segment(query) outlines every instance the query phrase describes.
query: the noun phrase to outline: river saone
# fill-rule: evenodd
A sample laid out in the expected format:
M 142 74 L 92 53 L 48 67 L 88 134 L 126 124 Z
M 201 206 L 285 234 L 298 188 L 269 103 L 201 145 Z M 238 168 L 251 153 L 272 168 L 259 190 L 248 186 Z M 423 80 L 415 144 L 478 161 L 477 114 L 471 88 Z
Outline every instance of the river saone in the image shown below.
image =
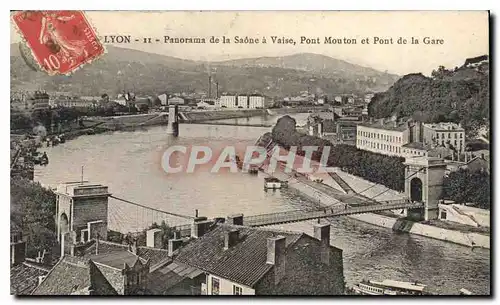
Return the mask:
M 64 144 L 46 149 L 50 159 L 49 166 L 36 169 L 35 179 L 45 185 L 52 185 L 67 181 L 79 181 L 81 177 L 81 166 L 84 166 L 84 180 L 105 184 L 113 195 L 153 207 L 182 214 L 194 215 L 196 208 L 201 216 L 214 217 L 238 213 L 249 215 L 284 211 L 314 206 L 315 203 L 302 199 L 292 190 L 263 191 L 263 177 L 241 173 L 225 173 L 214 174 L 204 171 L 191 174 L 166 174 L 161 168 L 161 157 L 165 148 L 171 145 L 253 145 L 258 137 L 271 128 L 206 125 L 181 125 L 179 138 L 173 138 L 167 135 L 165 126 L 155 127 L 133 132 L 117 132 L 79 137 Z M 345 279 L 350 286 L 365 278 L 376 280 L 391 279 L 407 281 L 418 281 L 428 285 L 432 292 L 442 294 L 457 294 L 460 288 L 467 288 L 475 294 L 490 294 L 490 250 L 475 249 L 417 236 L 400 233 L 366 224 L 344 217 L 331 219 L 331 244 L 343 250 Z M 110 216 L 110 228 L 127 226 L 130 231 L 140 229 L 136 218 L 144 217 L 139 210 L 110 198 L 110 211 L 119 210 L 122 217 Z M 224 122 L 237 122 L 241 124 L 275 123 L 276 117 L 255 117 L 247 119 L 224 120 Z M 301 231 L 311 234 L 313 221 L 275 227 L 290 230 Z M 308 114 L 294 114 L 299 124 L 304 122 Z M 173 219 L 174 224 L 187 222 Z

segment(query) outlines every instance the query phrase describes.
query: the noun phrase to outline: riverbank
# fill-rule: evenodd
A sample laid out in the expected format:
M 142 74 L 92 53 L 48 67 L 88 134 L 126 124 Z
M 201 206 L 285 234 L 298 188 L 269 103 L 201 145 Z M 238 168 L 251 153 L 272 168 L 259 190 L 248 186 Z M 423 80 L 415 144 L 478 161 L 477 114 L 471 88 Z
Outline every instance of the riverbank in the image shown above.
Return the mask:
M 267 113 L 265 109 L 239 109 L 237 110 L 224 110 L 202 111 L 182 112 L 181 111 L 179 115 L 182 123 L 190 123 L 206 121 L 217 120 L 238 118 L 242 118 L 256 116 L 266 115 Z

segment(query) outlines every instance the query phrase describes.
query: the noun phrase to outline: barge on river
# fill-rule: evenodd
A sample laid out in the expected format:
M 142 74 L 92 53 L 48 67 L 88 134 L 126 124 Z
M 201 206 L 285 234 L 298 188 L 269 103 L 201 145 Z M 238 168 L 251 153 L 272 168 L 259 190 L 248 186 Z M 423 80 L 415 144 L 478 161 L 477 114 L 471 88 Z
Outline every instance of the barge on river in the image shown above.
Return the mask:
M 288 185 L 287 181 L 282 181 L 274 177 L 266 177 L 268 178 L 264 178 L 264 189 L 279 189 L 287 187 Z
M 431 295 L 426 290 L 427 286 L 417 282 L 412 282 L 414 283 L 400 281 L 390 280 L 384 280 L 380 282 L 368 280 L 364 280 L 358 284 L 352 287 L 354 294 L 363 295 Z

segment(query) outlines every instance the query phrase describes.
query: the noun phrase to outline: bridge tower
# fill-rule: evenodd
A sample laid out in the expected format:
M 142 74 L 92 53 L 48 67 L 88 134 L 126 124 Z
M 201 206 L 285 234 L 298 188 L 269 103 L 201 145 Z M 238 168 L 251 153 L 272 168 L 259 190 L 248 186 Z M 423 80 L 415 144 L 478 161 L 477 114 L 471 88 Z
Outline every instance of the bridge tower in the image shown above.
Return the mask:
M 418 201 L 424 203 L 424 208 L 419 210 L 408 210 L 408 216 L 420 220 L 429 220 L 438 218 L 438 203 L 441 198 L 443 189 L 443 182 L 446 166 L 443 159 L 432 157 L 416 157 L 412 158 L 406 158 L 405 164 L 405 193 L 411 201 Z
M 108 191 L 108 187 L 100 184 L 92 184 L 85 180 L 80 182 L 69 182 L 61 184 L 57 187 L 56 193 L 56 222 L 58 241 L 62 242 L 62 239 L 66 239 L 69 233 L 69 244 L 73 244 L 77 242 L 86 242 L 94 237 L 98 234 L 100 239 L 107 240 L 108 216 L 108 201 L 110 194 Z
M 178 115 L 179 117 L 178 109 L 178 105 L 169 105 L 168 125 L 167 126 L 167 134 L 173 135 L 177 137 L 179 133 L 179 128 Z

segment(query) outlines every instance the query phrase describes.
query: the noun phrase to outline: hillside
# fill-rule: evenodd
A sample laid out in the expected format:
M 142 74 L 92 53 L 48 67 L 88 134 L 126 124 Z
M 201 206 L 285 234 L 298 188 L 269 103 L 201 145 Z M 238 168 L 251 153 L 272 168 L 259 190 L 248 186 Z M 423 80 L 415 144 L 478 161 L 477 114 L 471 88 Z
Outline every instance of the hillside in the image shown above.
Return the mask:
M 392 115 L 405 116 L 411 116 L 416 119 L 425 122 L 449 121 L 459 123 L 470 132 L 469 136 L 474 136 L 476 130 L 481 126 L 489 126 L 490 97 L 489 92 L 489 66 L 487 62 L 478 69 L 468 68 L 464 66 L 451 70 L 447 70 L 442 67 L 432 73 L 432 77 L 427 77 L 421 74 L 413 74 L 405 75 L 385 92 L 376 94 L 369 105 L 369 114 L 377 118 L 387 117 Z
M 336 78 L 336 77 L 349 78 L 354 78 L 364 79 L 368 77 L 377 78 L 379 83 L 392 84 L 399 76 L 392 74 L 384 73 L 371 68 L 364 67 L 333 58 L 324 55 L 309 53 L 302 53 L 280 57 L 266 57 L 232 60 L 221 62 L 219 64 L 236 67 L 274 67 L 306 71 L 317 73 L 321 75 Z
M 140 94 L 156 94 L 167 91 L 180 92 L 207 91 L 207 71 L 212 71 L 213 79 L 219 82 L 220 92 L 259 92 L 272 97 L 298 94 L 302 90 L 311 90 L 312 92 L 330 94 L 386 90 L 398 76 L 387 74 L 320 55 L 308 54 L 300 54 L 279 58 L 267 58 L 268 66 L 257 59 L 248 59 L 233 61 L 211 63 L 187 60 L 139 51 L 108 46 L 107 53 L 101 58 L 77 71 L 70 76 L 57 76 L 51 77 L 42 72 L 36 72 L 26 64 L 20 53 L 18 44 L 12 44 L 11 49 L 11 90 L 34 90 L 39 88 L 49 91 L 71 92 L 75 94 L 98 95 L 105 93 L 117 93 L 125 89 L 134 91 Z M 280 66 L 281 60 L 287 63 Z M 239 61 L 249 62 L 241 65 Z M 301 66 L 300 62 L 306 63 Z

